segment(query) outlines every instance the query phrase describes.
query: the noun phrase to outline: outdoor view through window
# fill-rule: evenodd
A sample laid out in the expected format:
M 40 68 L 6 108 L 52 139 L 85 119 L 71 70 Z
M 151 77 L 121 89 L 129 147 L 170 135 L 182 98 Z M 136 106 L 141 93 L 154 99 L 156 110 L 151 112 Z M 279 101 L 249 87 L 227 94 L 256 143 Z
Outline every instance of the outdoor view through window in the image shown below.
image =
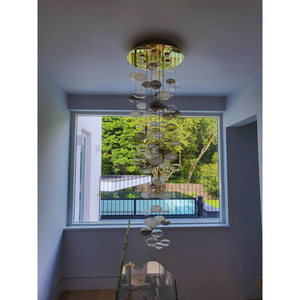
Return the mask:
M 104 219 L 145 219 L 143 211 L 149 209 L 152 205 L 157 204 L 163 208 L 161 214 L 173 218 L 196 218 L 206 220 L 220 221 L 219 199 L 218 132 L 218 117 L 181 117 L 174 120 L 181 134 L 174 138 L 181 145 L 173 146 L 166 141 L 166 145 L 177 155 L 177 161 L 172 161 L 171 166 L 167 162 L 161 172 L 167 174 L 167 180 L 161 188 L 166 191 L 172 192 L 173 196 L 171 199 L 161 199 L 157 198 L 143 199 L 141 195 L 142 191 L 150 191 L 151 175 L 144 175 L 142 171 L 149 160 L 149 153 L 137 150 L 137 146 L 132 145 L 128 142 L 137 132 L 141 131 L 141 124 L 145 122 L 145 118 L 136 118 L 116 116 L 77 115 L 76 131 L 75 170 L 74 201 L 74 222 L 98 222 Z M 175 169 L 172 164 L 177 164 Z

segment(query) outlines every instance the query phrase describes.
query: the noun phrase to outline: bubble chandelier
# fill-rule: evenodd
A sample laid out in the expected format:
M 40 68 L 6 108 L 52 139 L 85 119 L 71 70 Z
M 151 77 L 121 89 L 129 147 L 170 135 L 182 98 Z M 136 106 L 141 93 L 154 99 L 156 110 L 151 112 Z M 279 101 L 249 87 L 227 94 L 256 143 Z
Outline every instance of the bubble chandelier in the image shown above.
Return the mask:
M 172 199 L 172 193 L 164 190 L 163 186 L 173 172 L 180 171 L 182 167 L 179 163 L 173 164 L 177 159 L 177 154 L 172 152 L 181 144 L 178 140 L 181 133 L 177 126 L 171 121 L 181 116 L 181 112 L 176 108 L 176 92 L 180 89 L 181 85 L 176 80 L 176 75 L 175 68 L 183 61 L 184 57 L 183 53 L 173 44 L 169 42 L 160 40 L 151 40 L 139 44 L 130 51 L 127 56 L 128 63 L 141 70 L 133 72 L 129 75 L 129 79 L 135 83 L 135 89 L 133 93 L 129 95 L 128 100 L 136 107 L 130 114 L 132 118 L 142 117 L 146 120 L 140 125 L 141 131 L 135 134 L 135 137 L 128 140 L 130 144 L 136 146 L 137 153 L 134 157 L 134 162 L 141 171 L 142 174 L 148 175 L 152 175 L 152 181 L 149 187 L 149 191 L 141 194 L 144 199 L 154 198 L 167 199 Z
M 130 114 L 132 118 L 143 117 L 145 120 L 140 126 L 141 131 L 135 134 L 135 136 L 129 140 L 130 144 L 136 146 L 137 153 L 134 156 L 134 162 L 144 175 L 151 175 L 152 179 L 149 185 L 149 191 L 145 191 L 141 193 L 141 197 L 145 199 L 151 199 L 156 198 L 169 200 L 173 197 L 172 192 L 166 191 L 163 187 L 173 172 L 180 171 L 182 166 L 176 162 L 177 158 L 176 147 L 180 145 L 179 139 L 181 135 L 181 132 L 173 120 L 181 116 L 181 112 L 176 108 L 176 93 L 181 87 L 180 83 L 176 81 L 176 75 L 175 68 L 183 61 L 184 57 L 183 53 L 173 44 L 167 41 L 157 40 L 150 40 L 137 45 L 127 54 L 127 59 L 131 65 L 140 70 L 133 72 L 129 75 L 129 79 L 135 83 L 135 90 L 128 98 L 129 102 L 133 104 L 135 108 Z M 155 228 L 159 225 L 168 226 L 171 222 L 161 215 L 156 215 L 145 220 L 146 227 L 142 228 L 139 232 L 144 236 L 149 236 L 146 240 L 146 244 L 150 247 L 154 247 L 159 250 L 170 245 L 170 241 L 165 238 L 158 240 L 164 234 L 161 229 Z M 161 213 L 162 207 L 158 205 L 152 205 L 150 209 L 143 210 L 144 215 L 157 214 Z

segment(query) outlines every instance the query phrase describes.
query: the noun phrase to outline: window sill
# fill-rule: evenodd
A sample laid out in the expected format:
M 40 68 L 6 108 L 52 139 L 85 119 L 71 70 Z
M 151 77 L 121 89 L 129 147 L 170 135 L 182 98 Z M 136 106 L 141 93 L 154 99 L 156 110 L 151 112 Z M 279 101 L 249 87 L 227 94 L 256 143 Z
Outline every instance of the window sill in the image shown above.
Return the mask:
M 97 229 L 95 230 L 104 229 L 120 229 L 128 227 L 128 220 L 105 220 L 98 222 L 74 223 L 72 225 L 68 225 L 64 230 L 80 230 Z M 171 224 L 166 228 L 212 228 L 210 227 L 230 228 L 230 225 L 224 222 L 216 221 L 212 221 L 201 219 L 196 221 L 195 219 L 171 219 Z M 131 220 L 130 228 L 140 228 L 146 226 L 142 220 Z M 162 228 L 165 226 L 159 226 Z

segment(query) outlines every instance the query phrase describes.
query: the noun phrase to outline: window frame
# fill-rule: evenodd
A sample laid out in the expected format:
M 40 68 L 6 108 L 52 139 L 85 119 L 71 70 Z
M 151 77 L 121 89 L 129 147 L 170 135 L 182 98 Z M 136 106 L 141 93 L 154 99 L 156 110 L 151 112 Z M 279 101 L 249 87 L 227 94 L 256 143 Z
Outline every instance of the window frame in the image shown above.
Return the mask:
M 76 139 L 77 117 L 79 115 L 96 115 L 104 117 L 105 116 L 118 116 L 129 117 L 130 111 L 119 111 L 107 110 L 97 111 L 71 111 L 70 137 L 69 166 L 69 176 L 68 199 L 67 227 L 76 229 L 81 228 L 103 228 L 107 229 L 112 228 L 127 228 L 128 224 L 128 219 L 119 220 L 119 219 L 104 220 L 92 222 L 74 222 L 74 212 L 75 178 L 76 170 L 75 166 L 76 162 Z M 218 165 L 219 173 L 219 197 L 220 217 L 220 221 L 211 221 L 207 219 L 197 218 L 189 219 L 183 218 L 173 219 L 169 227 L 177 228 L 190 227 L 229 227 L 228 204 L 228 198 L 224 188 L 226 180 L 225 175 L 224 141 L 223 118 L 223 113 L 210 113 L 198 111 L 183 111 L 181 117 L 218 117 L 218 157 L 219 161 Z M 144 225 L 144 221 L 131 219 L 131 228 L 139 228 Z

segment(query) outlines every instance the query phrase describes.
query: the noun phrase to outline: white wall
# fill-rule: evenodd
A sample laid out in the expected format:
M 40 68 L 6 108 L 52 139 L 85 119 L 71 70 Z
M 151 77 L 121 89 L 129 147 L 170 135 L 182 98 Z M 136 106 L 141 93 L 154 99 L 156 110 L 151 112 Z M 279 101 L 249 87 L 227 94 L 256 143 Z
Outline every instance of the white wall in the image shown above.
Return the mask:
M 87 149 L 88 155 L 87 153 L 86 169 L 87 173 L 86 174 L 87 179 L 85 200 L 84 217 L 84 221 L 99 221 L 99 203 L 100 199 L 98 194 L 100 190 L 99 185 L 99 179 L 101 175 L 101 151 L 102 129 L 102 117 L 98 116 L 78 116 L 77 121 L 77 135 L 82 135 L 83 133 L 87 133 L 89 143 Z M 75 207 L 75 222 L 79 222 L 79 195 L 80 179 L 80 145 L 76 145 L 76 174 Z
M 39 68 L 38 85 L 38 190 L 38 300 L 45 300 L 49 298 L 62 278 L 62 233 L 67 221 L 68 167 L 70 126 L 70 114 L 67 108 L 67 96 L 60 88 L 41 68 Z

